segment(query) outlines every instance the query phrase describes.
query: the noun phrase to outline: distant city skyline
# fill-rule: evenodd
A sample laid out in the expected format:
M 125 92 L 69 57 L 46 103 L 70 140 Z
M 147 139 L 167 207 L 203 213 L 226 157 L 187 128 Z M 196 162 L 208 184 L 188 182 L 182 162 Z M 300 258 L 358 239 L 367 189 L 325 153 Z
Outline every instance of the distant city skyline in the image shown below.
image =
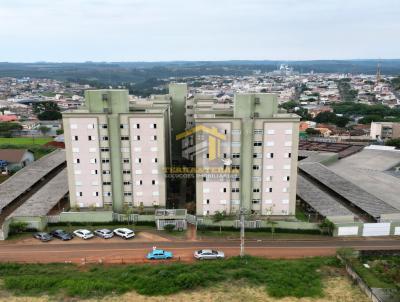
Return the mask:
M 397 0 L 335 0 L 251 0 L 243 1 L 233 0 L 203 1 L 163 0 L 57 0 L 16 0 L 0 2 L 0 62 L 73 62 L 98 61 L 111 62 L 136 61 L 208 61 L 231 60 L 314 60 L 345 59 L 400 59 L 400 41 L 397 37 L 400 30 L 400 5 Z

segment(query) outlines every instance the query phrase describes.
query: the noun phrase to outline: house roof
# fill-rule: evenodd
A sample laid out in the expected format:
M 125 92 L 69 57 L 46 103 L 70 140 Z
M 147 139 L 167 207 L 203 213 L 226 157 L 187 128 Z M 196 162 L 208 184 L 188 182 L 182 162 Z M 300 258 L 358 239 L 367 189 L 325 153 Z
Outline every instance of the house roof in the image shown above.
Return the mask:
M 19 118 L 15 115 L 0 115 L 0 121 L 3 122 L 17 121 L 18 119 Z
M 0 160 L 4 160 L 10 163 L 20 163 L 23 157 L 26 152 L 31 152 L 30 150 L 26 149 L 0 149 Z

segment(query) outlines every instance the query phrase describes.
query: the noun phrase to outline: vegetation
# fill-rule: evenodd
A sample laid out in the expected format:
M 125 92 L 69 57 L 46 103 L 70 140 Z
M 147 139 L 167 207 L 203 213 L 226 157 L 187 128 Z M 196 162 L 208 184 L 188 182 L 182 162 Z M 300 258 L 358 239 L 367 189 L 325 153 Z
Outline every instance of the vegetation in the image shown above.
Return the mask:
M 47 101 L 47 102 L 34 103 L 33 106 L 33 111 L 37 116 L 39 120 L 58 120 L 62 118 L 59 107 L 56 103 L 51 101 Z
M 164 226 L 164 230 L 169 233 L 170 233 L 175 229 L 175 225 L 173 224 L 167 224 Z
M 22 127 L 19 123 L 9 122 L 0 122 L 0 137 L 12 138 L 12 132 L 14 131 L 21 130 L 22 128 Z
M 219 228 L 220 226 L 220 232 L 222 231 L 222 227 L 221 222 L 227 218 L 226 212 L 225 211 L 219 212 L 221 211 L 216 211 L 212 217 L 212 221 L 215 223 L 220 223 Z
M 20 145 L 42 145 L 52 141 L 52 138 L 46 137 L 18 137 L 16 138 L 0 138 L 0 148 L 5 148 L 2 146 L 9 145 L 15 145 L 13 146 Z
M 332 235 L 335 227 L 335 224 L 326 218 L 320 223 L 320 225 L 319 226 L 321 230 L 322 233 L 325 233 L 329 235 Z
M 393 79 L 392 79 L 391 83 L 394 89 L 396 90 L 400 90 L 400 76 L 397 77 Z
M 337 116 L 335 113 L 327 111 L 323 111 L 325 112 L 321 112 L 315 117 L 314 121 L 318 123 L 323 123 L 334 124 L 337 126 L 342 128 L 345 127 L 350 120 L 348 117 L 342 116 Z
M 39 144 L 12 144 L 2 144 L 1 141 L 1 137 L 0 139 L 0 148 L 3 149 L 28 149 L 34 153 L 34 156 L 36 160 L 51 152 L 55 150 L 55 148 L 50 146 L 51 147 L 41 145 Z M 32 139 L 27 139 L 30 140 Z
M 26 231 L 28 224 L 25 222 L 12 222 L 9 226 L 9 234 L 16 234 L 21 233 L 25 231 Z
M 396 138 L 394 139 L 390 139 L 386 141 L 385 145 L 389 146 L 393 146 L 397 148 L 398 149 L 400 149 L 400 138 Z
M 73 265 L 61 264 L 0 264 L 0 277 L 4 283 L 4 288 L 16 294 L 33 295 L 65 295 L 82 298 L 106 296 L 112 294 L 121 294 L 133 290 L 142 295 L 167 295 L 186 290 L 209 287 L 222 282 L 232 282 L 242 280 L 256 286 L 265 286 L 269 296 L 280 298 L 288 296 L 301 297 L 323 297 L 322 269 L 327 266 L 338 266 L 339 262 L 334 258 L 312 258 L 297 260 L 272 260 L 249 257 L 242 259 L 234 257 L 223 261 L 203 262 L 192 264 L 175 263 L 156 265 L 143 265 L 107 266 L 97 265 L 89 266 L 85 270 Z
M 319 130 L 312 128 L 308 128 L 304 131 L 309 135 L 319 135 L 321 134 Z

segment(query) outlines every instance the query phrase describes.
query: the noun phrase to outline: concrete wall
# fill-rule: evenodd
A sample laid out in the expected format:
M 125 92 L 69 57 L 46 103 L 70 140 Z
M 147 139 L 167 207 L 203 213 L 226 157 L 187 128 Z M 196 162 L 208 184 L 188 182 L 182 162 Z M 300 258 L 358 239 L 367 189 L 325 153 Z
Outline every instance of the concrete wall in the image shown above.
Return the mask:
M 60 215 L 60 222 L 112 222 L 113 220 L 112 213 L 114 212 L 110 211 L 94 211 L 92 212 L 62 212 Z

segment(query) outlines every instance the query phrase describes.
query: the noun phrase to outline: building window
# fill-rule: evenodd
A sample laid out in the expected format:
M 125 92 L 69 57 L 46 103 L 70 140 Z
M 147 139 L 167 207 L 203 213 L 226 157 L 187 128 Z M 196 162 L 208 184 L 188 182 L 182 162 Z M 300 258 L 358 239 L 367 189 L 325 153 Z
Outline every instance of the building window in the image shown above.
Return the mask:
M 101 148 L 100 151 L 103 152 L 109 152 L 109 148 Z
M 110 171 L 111 170 L 104 170 L 102 171 L 103 175 L 111 174 Z
M 253 193 L 259 193 L 260 191 L 260 189 L 258 188 L 254 188 L 253 191 Z
M 267 153 L 267 158 L 272 159 L 274 157 L 274 153 Z
M 97 159 L 95 158 L 91 159 L 90 158 L 90 163 L 93 164 L 97 163 Z
M 111 161 L 108 159 L 102 159 L 102 163 L 108 163 Z
M 132 196 L 132 192 L 124 192 L 124 196 Z
M 104 192 L 104 194 L 103 195 L 107 197 L 107 196 L 111 196 L 111 192 Z
M 111 182 L 107 181 L 103 181 L 103 185 L 111 185 Z
M 252 202 L 254 204 L 259 204 L 260 203 L 260 199 L 253 199 Z
M 83 192 L 76 192 L 76 194 L 78 197 L 82 197 L 83 196 Z
M 266 168 L 268 170 L 273 170 L 274 168 L 274 166 L 272 165 L 267 165 Z
M 290 134 L 288 135 L 292 134 L 292 129 L 287 129 L 286 131 L 285 129 L 285 134 Z
M 96 170 L 91 170 L 91 174 L 93 175 L 97 175 L 98 173 L 98 171 Z
M 140 136 L 138 135 L 136 135 L 132 138 L 136 141 L 140 141 Z
M 203 181 L 206 182 L 206 177 L 203 177 Z
M 152 161 L 153 163 L 157 163 L 158 161 L 158 159 L 157 158 L 153 158 Z
M 129 170 L 123 170 L 123 174 L 131 174 L 131 171 Z
M 77 129 L 78 128 L 77 124 L 71 124 L 70 127 L 72 129 Z
M 94 140 L 94 137 L 93 137 L 89 135 L 88 138 L 89 142 L 90 141 Z
M 90 129 L 94 129 L 94 124 L 88 124 L 87 128 Z
M 259 165 L 253 165 L 253 170 L 259 170 Z
M 290 176 L 284 176 L 283 179 L 283 181 L 289 181 L 290 180 Z
M 240 158 L 240 153 L 233 153 L 232 156 L 232 158 Z
M 152 185 L 156 185 L 156 181 L 154 180 L 152 180 Z
M 102 136 L 101 140 L 102 138 L 102 141 L 108 141 L 108 136 Z
M 266 192 L 268 193 L 272 193 L 272 187 L 268 187 L 270 188 L 266 188 Z
M 274 141 L 267 141 L 267 146 L 271 147 L 274 146 Z
M 283 169 L 284 168 L 286 170 L 290 170 L 291 166 L 289 165 L 284 165 Z
M 106 124 L 102 124 L 101 127 L 103 129 L 107 129 L 108 127 L 108 125 Z
M 263 134 L 263 130 L 261 129 L 255 129 L 254 132 L 254 134 Z
M 156 129 L 157 128 L 157 124 L 150 124 L 150 128 Z
M 97 192 L 93 192 L 93 196 L 97 197 L 98 195 L 99 197 L 99 192 L 95 191 Z
M 151 140 L 156 141 L 157 140 L 157 136 L 156 135 L 152 135 L 154 136 L 151 136 Z
M 284 145 L 287 146 L 292 146 L 292 142 L 291 141 L 287 141 L 287 143 L 286 141 Z
M 141 163 L 141 161 L 142 163 L 141 158 L 135 158 L 135 163 Z
M 120 124 L 120 129 L 127 129 L 128 127 L 128 125 L 126 124 Z
M 253 153 L 253 158 L 262 158 L 262 154 L 260 153 Z
M 135 124 L 134 123 L 133 128 L 138 129 L 140 129 L 140 124 Z
M 129 140 L 129 137 L 127 136 L 121 136 L 121 140 Z
M 289 192 L 289 188 L 285 187 L 282 189 L 283 194 L 284 193 L 285 193 Z
M 208 199 L 206 199 L 206 204 L 210 204 L 210 200 Z
M 132 183 L 129 181 L 124 181 L 123 184 L 126 185 L 130 185 Z
M 266 176 L 265 179 L 267 182 L 271 182 L 273 178 L 272 176 Z
M 127 158 L 124 158 L 123 161 L 123 163 L 128 163 L 131 161 Z
M 128 153 L 129 152 L 129 148 L 123 147 L 121 149 L 122 154 L 123 153 Z
M 73 136 L 73 140 L 76 141 L 78 141 L 78 136 Z
M 262 142 L 260 141 L 255 141 L 253 145 L 256 146 L 262 146 Z
M 236 193 L 240 192 L 240 189 L 238 188 L 232 188 L 231 191 L 232 193 Z
M 285 153 L 284 157 L 287 158 L 291 158 L 291 153 Z
M 137 180 L 136 183 L 136 185 L 142 185 L 143 183 L 143 181 L 141 180 Z
M 72 148 L 72 152 L 75 153 L 79 153 L 79 148 Z

